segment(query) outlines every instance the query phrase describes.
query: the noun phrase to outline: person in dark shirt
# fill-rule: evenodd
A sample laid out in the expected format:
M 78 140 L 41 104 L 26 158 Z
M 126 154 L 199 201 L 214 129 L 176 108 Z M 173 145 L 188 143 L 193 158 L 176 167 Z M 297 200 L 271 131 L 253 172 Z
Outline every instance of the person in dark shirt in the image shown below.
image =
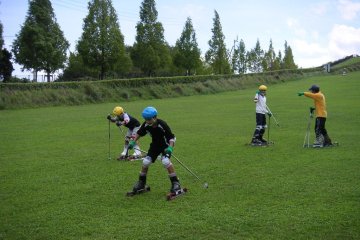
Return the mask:
M 164 167 L 167 171 L 171 182 L 171 187 L 170 192 L 174 193 L 177 191 L 182 190 L 173 165 L 170 159 L 174 146 L 176 140 L 175 136 L 168 125 L 165 121 L 157 118 L 158 111 L 153 107 L 147 107 L 143 110 L 142 115 L 145 120 L 141 125 L 135 137 L 129 144 L 129 148 L 135 148 L 136 141 L 147 134 L 151 136 L 152 140 L 149 147 L 146 157 L 143 158 L 143 162 L 138 182 L 137 181 L 133 188 L 133 193 L 135 193 L 144 190 L 146 187 L 146 178 L 149 167 L 152 163 L 154 163 L 158 156 L 161 155 L 161 161 Z
M 108 114 L 107 118 L 108 120 L 114 123 L 119 127 L 123 126 L 129 129 L 125 135 L 125 141 L 123 150 L 119 157 L 116 159 L 121 160 L 125 160 L 128 156 L 128 146 L 131 139 L 135 138 L 135 135 L 140 126 L 140 122 L 135 118 L 125 112 L 123 108 L 119 106 L 116 106 L 113 110 L 112 116 Z M 141 154 L 138 144 L 136 144 L 133 155 L 128 158 L 133 159 L 140 158 Z

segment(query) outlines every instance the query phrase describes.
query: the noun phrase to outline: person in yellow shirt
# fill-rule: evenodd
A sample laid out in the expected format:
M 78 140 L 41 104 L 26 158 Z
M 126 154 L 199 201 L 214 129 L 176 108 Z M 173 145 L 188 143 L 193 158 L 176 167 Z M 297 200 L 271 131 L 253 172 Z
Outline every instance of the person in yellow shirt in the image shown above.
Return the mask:
M 309 89 L 310 92 L 300 92 L 299 91 L 298 96 L 305 96 L 313 99 L 314 101 L 316 117 L 315 124 L 315 131 L 316 139 L 314 143 L 313 147 L 325 147 L 332 146 L 332 142 L 329 136 L 325 127 L 325 125 L 327 117 L 326 102 L 324 94 L 320 91 L 320 87 L 316 85 L 312 85 Z

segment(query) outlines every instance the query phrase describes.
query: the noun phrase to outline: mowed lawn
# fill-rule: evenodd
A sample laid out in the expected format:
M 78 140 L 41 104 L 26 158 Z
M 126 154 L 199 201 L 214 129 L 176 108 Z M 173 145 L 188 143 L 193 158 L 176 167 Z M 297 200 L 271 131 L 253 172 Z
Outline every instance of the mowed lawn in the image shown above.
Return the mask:
M 114 103 L 80 106 L 0 111 L 0 239 L 360 239 L 360 162 L 359 158 L 360 72 L 345 75 L 316 77 L 268 86 L 268 105 L 281 125 L 277 127 L 271 119 L 269 136 L 274 145 L 267 147 L 252 147 L 248 146 L 255 127 L 255 116 L 253 99 L 256 89 L 252 89 L 209 95 L 145 101 Z M 174 154 L 201 178 L 200 182 L 173 159 L 178 175 L 183 186 L 189 189 L 188 194 L 168 203 L 165 198 L 170 186 L 166 171 L 158 160 L 150 167 L 148 178 L 151 192 L 131 198 L 124 197 L 138 178 L 141 162 L 120 162 L 115 160 L 123 146 L 123 134 L 111 124 L 111 160 L 107 160 L 109 143 L 107 115 L 119 103 L 127 112 L 140 119 L 142 108 L 151 105 L 158 109 L 159 117 L 167 121 L 177 138 Z M 338 147 L 322 149 L 302 148 L 312 99 L 298 97 L 297 92 L 306 90 L 314 83 L 319 84 L 327 99 L 328 109 L 327 129 L 332 140 L 340 142 Z M 141 148 L 147 151 L 150 137 L 141 138 Z M 209 189 L 202 188 L 204 181 L 209 183 Z M 314 136 L 312 119 L 311 132 L 311 143 Z

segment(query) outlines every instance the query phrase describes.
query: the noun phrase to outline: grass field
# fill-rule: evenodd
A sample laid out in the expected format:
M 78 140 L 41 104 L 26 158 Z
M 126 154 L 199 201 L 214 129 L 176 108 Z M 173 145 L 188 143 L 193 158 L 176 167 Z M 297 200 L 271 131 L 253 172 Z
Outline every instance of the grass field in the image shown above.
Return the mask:
M 359 122 L 360 112 L 360 71 L 343 76 L 333 76 L 319 77 L 268 86 L 268 104 L 280 124 L 279 128 L 271 122 L 270 139 L 276 143 L 268 148 L 245 146 L 250 141 L 255 125 L 255 116 L 253 99 L 256 89 L 244 90 L 211 95 L 120 103 L 129 113 L 140 119 L 140 113 L 145 106 L 152 105 L 158 109 L 160 118 L 168 122 L 177 138 L 174 154 L 203 180 L 199 182 L 174 160 L 177 172 L 183 186 L 189 189 L 188 194 L 168 203 L 165 198 L 170 185 L 167 175 L 159 161 L 152 165 L 147 179 L 152 192 L 130 198 L 124 197 L 138 178 L 141 162 L 120 162 L 115 160 L 122 147 L 123 137 L 115 126 L 111 125 L 111 152 L 112 160 L 108 160 L 108 125 L 106 117 L 117 103 L 80 106 L 0 111 L 0 239 L 360 239 L 360 167 L 358 143 L 360 130 Z M 307 90 L 312 83 L 318 83 L 327 97 L 328 111 L 327 129 L 331 138 L 340 143 L 339 147 L 323 149 L 304 149 L 302 145 L 309 116 L 309 107 L 314 105 L 311 99 L 297 96 L 297 92 Z M 149 142 L 149 136 L 141 139 L 142 149 L 146 150 Z M 201 187 L 206 180 L 209 184 L 208 190 Z

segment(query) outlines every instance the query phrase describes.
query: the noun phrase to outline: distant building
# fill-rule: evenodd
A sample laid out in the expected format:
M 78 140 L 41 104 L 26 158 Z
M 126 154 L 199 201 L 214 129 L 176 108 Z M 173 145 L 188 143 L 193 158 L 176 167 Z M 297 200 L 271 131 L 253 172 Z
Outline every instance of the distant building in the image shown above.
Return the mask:
M 331 68 L 331 64 L 329 63 L 325 64 L 323 66 L 325 72 L 330 73 Z

